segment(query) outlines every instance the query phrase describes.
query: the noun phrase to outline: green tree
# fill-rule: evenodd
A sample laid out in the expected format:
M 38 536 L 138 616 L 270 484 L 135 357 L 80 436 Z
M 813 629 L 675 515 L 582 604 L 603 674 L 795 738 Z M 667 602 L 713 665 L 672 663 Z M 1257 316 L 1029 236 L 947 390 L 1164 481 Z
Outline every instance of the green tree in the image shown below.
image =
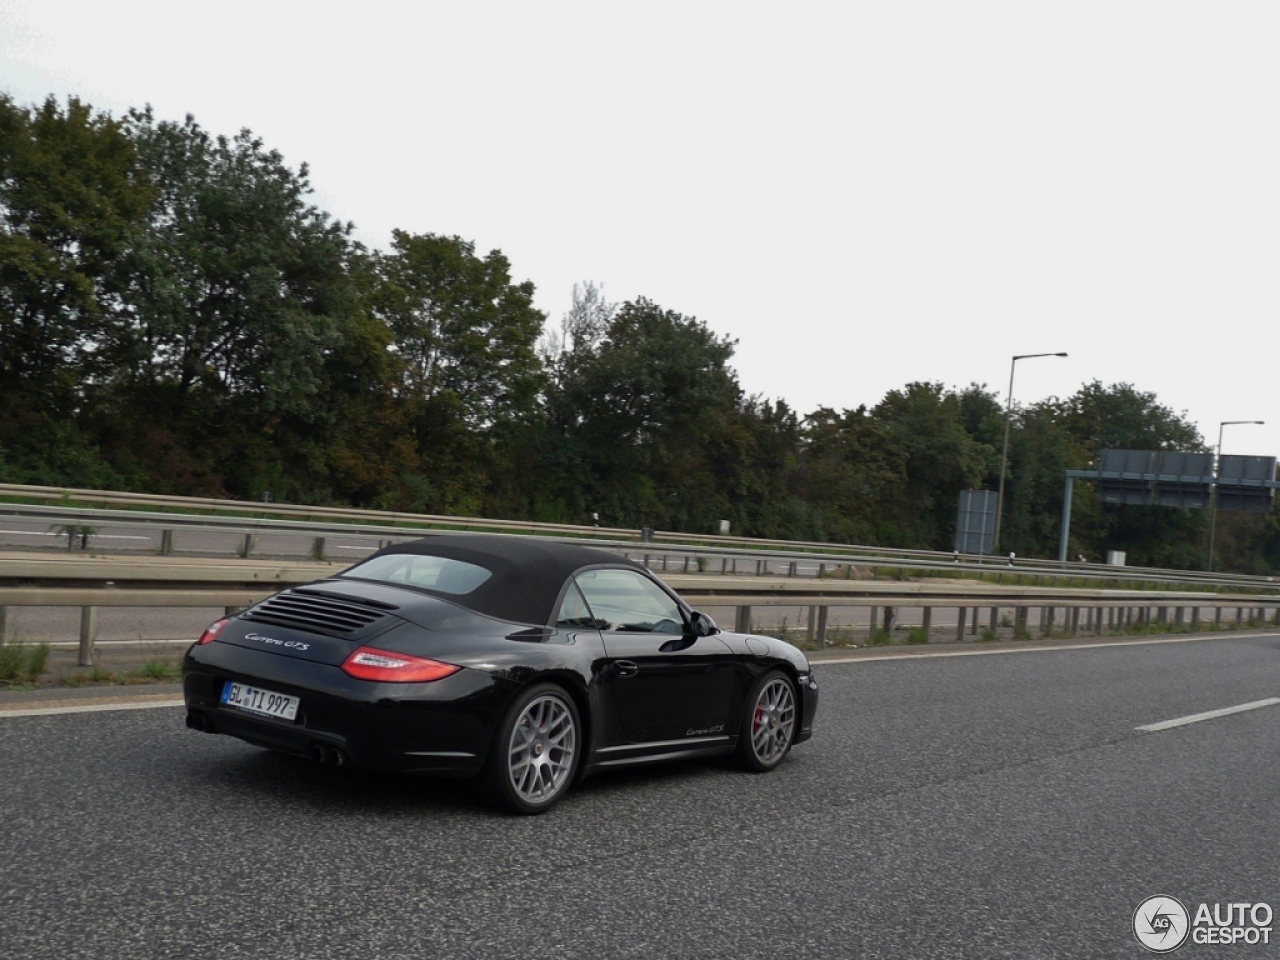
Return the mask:
M 912 383 L 900 390 L 890 391 L 872 411 L 872 416 L 886 427 L 888 435 L 905 456 L 907 485 L 910 493 L 902 532 L 912 544 L 947 550 L 953 542 L 957 498 L 960 491 L 978 486 L 995 465 L 998 470 L 998 451 L 974 438 L 966 429 L 962 416 L 964 409 L 961 396 L 937 383 Z
M 72 97 L 63 108 L 52 96 L 38 107 L 24 108 L 0 94 L 0 444 L 6 448 L 5 476 L 12 480 L 41 483 L 120 485 L 124 479 L 107 465 L 102 453 L 76 422 L 82 404 L 82 385 L 102 378 L 107 372 L 100 355 L 105 323 L 116 290 L 117 271 L 133 228 L 150 199 L 149 189 L 139 178 L 136 153 L 120 123 Z
M 1194 425 L 1159 402 L 1156 395 L 1123 383 L 1106 386 L 1094 380 L 1066 399 L 1050 399 L 1017 413 L 1006 499 L 1007 547 L 1027 555 L 1054 556 L 1058 547 L 1065 469 L 1095 469 L 1103 449 L 1126 449 L 1203 451 L 1204 445 Z M 1125 550 L 1131 564 L 1194 568 L 1203 564 L 1207 540 L 1207 512 L 1155 506 L 1104 506 L 1091 483 L 1075 483 L 1070 556 L 1082 555 L 1100 561 L 1109 549 Z
M 589 518 L 597 513 L 604 523 L 714 532 L 717 520 L 731 517 L 727 494 L 717 479 L 715 439 L 722 438 L 738 413 L 742 393 L 729 363 L 736 341 L 718 337 L 700 322 L 642 299 L 622 305 L 611 318 L 603 340 L 576 353 L 547 399 L 549 426 L 543 447 L 542 464 L 554 478 L 551 496 L 575 516 Z
M 162 484 L 168 479 L 252 496 L 269 489 L 278 497 L 324 499 L 333 496 L 325 461 L 325 433 L 343 419 L 342 369 L 386 347 L 360 318 L 360 306 L 351 275 L 351 261 L 359 252 L 349 239 L 350 225 L 336 223 L 306 199 L 311 191 L 306 165 L 295 171 L 246 129 L 233 138 L 212 136 L 188 116 L 183 123 L 156 120 L 149 109 L 129 113 L 123 127 L 134 144 L 152 200 L 141 223 L 131 233 L 128 254 L 119 267 L 119 303 L 105 329 L 102 353 L 113 373 L 90 389 L 99 432 L 122 457 L 131 459 Z
M 230 396 L 262 416 L 290 413 L 311 416 L 326 385 L 321 373 L 325 358 L 355 307 L 348 271 L 350 225 L 338 224 L 305 199 L 311 191 L 306 164 L 296 172 L 246 129 L 232 139 L 211 136 L 189 116 L 182 124 L 155 120 L 149 110 L 132 112 L 126 121 L 157 199 L 148 211 L 146 228 L 133 239 L 123 309 L 111 345 L 120 368 L 179 414 L 199 395 L 215 403 Z
M 910 525 L 914 519 L 908 475 L 908 455 L 893 437 L 890 427 L 861 408 L 839 412 L 823 407 L 808 416 L 804 422 L 803 449 L 794 485 L 810 509 L 808 536 L 813 539 L 876 545 L 916 546 Z
M 373 257 L 377 280 L 371 301 L 375 315 L 390 329 L 397 363 L 396 390 L 422 453 L 422 467 L 408 480 L 418 509 L 477 511 L 492 503 L 493 488 L 506 464 L 503 455 L 523 428 L 530 427 L 538 415 L 537 400 L 544 373 L 535 349 L 546 316 L 533 306 L 533 283 L 512 281 L 509 260 L 496 249 L 481 258 L 471 242 L 455 237 L 394 232 L 391 252 Z

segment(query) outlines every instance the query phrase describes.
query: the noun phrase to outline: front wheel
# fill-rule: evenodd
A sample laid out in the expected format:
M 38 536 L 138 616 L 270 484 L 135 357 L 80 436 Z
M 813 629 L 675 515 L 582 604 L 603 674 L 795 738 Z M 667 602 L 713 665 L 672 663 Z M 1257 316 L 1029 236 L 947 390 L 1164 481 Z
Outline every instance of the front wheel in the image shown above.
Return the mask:
M 517 697 L 504 716 L 491 751 L 485 774 L 490 799 L 507 810 L 525 815 L 545 812 L 561 799 L 574 779 L 582 748 L 581 723 L 575 703 L 564 689 L 554 684 L 546 683 L 532 686 Z
M 782 672 L 774 670 L 763 674 L 751 687 L 740 726 L 737 749 L 737 756 L 742 765 L 753 772 L 766 772 L 776 767 L 787 755 L 793 742 L 797 721 L 796 694 L 791 680 Z

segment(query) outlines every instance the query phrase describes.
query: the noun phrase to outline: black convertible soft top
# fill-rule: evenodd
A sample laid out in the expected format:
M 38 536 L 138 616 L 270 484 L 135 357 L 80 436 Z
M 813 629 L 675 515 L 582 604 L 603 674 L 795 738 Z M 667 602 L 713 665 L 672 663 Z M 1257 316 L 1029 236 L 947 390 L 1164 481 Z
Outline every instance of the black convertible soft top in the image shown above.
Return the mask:
M 567 543 L 512 536 L 478 535 L 441 535 L 389 546 L 362 561 L 390 554 L 413 554 L 444 557 L 478 565 L 490 571 L 492 576 L 470 593 L 459 595 L 440 593 L 436 594 L 478 613 L 505 620 L 534 625 L 548 625 L 561 589 L 568 578 L 582 568 L 602 565 L 623 566 L 645 571 L 643 566 L 612 553 Z

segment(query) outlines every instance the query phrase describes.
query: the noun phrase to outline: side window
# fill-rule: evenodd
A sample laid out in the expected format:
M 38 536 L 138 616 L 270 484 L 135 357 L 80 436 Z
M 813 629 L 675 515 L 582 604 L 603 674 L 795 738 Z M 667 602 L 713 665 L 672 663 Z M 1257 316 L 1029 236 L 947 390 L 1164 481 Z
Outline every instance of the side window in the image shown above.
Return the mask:
M 571 583 L 556 618 L 555 626 L 559 628 L 577 629 L 598 627 L 577 585 Z
M 646 577 L 633 571 L 604 569 L 584 572 L 578 576 L 577 582 L 601 630 L 619 632 L 639 632 L 669 634 L 682 634 L 684 629 L 683 617 L 679 606 L 668 594 Z

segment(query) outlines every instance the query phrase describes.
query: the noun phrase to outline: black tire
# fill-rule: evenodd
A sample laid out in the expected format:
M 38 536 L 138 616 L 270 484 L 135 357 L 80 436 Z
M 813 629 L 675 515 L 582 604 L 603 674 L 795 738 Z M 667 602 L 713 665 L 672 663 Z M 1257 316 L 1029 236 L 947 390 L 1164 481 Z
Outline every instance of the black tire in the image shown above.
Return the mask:
M 741 765 L 752 772 L 767 772 L 778 766 L 786 757 L 794 740 L 798 718 L 798 701 L 794 684 L 786 674 L 779 670 L 771 670 L 758 677 L 749 690 L 739 728 L 736 756 Z
M 506 711 L 496 733 L 483 775 L 483 788 L 490 802 L 502 809 L 518 814 L 531 815 L 543 813 L 559 802 L 575 780 L 585 746 L 579 713 L 571 696 L 559 685 L 539 682 L 522 691 Z

